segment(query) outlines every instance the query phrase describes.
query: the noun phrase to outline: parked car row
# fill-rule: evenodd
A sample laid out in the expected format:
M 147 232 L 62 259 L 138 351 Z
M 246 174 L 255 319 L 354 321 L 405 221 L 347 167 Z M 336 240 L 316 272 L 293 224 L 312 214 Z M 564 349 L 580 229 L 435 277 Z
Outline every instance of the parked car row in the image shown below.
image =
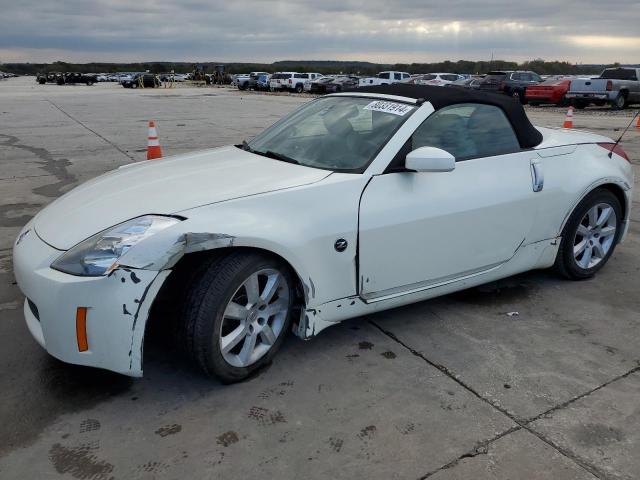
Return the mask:
M 0 79 L 12 78 L 17 76 L 16 74 L 4 72 L 0 71 Z
M 48 72 L 46 73 L 36 75 L 36 82 L 40 84 L 51 83 L 56 83 L 57 85 L 74 84 L 80 84 L 93 85 L 96 81 L 95 75 L 91 74 L 86 74 L 75 72 Z
M 331 93 L 355 88 L 400 83 L 460 88 L 487 91 L 505 94 L 524 104 L 529 103 L 533 105 L 550 104 L 561 106 L 573 105 L 577 108 L 583 108 L 589 104 L 602 105 L 609 103 L 615 108 L 623 108 L 632 103 L 640 101 L 639 70 L 631 68 L 605 69 L 599 78 L 578 77 L 565 75 L 544 76 L 532 71 L 520 70 L 501 70 L 491 71 L 485 75 L 474 75 L 443 72 L 416 74 L 400 71 L 383 71 L 374 76 L 365 77 L 346 74 L 324 75 L 319 73 L 283 72 L 272 73 L 261 71 L 256 71 L 245 74 L 236 74 L 231 76 L 231 85 L 241 90 L 305 92 L 319 94 Z

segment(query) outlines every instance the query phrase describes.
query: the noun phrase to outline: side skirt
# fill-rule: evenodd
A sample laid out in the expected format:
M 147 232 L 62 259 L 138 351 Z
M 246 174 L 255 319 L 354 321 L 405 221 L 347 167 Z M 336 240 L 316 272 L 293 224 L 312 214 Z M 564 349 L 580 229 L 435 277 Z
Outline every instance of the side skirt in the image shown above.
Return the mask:
M 316 335 L 321 331 L 344 320 L 426 300 L 508 277 L 516 274 L 535 269 L 542 269 L 551 267 L 554 263 L 561 239 L 558 237 L 522 246 L 509 261 L 478 272 L 469 273 L 464 276 L 442 281 L 438 283 L 418 288 L 413 284 L 408 290 L 395 292 L 387 295 L 368 299 L 358 296 L 347 297 L 302 310 L 298 328 L 295 333 L 302 339 L 308 339 Z

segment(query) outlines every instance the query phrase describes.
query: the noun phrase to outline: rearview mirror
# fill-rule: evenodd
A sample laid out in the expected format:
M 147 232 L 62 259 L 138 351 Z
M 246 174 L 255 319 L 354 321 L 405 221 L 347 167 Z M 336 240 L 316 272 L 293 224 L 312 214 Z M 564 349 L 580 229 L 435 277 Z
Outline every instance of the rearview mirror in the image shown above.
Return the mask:
M 406 156 L 405 165 L 406 169 L 418 172 L 448 172 L 455 169 L 455 157 L 446 151 L 435 147 L 427 147 L 418 148 L 412 151 Z

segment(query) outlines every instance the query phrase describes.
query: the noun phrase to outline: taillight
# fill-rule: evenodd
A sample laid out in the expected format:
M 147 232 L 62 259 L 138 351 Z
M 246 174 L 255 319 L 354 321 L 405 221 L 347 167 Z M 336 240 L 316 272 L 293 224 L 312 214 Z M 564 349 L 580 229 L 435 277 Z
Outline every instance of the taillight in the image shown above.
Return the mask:
M 608 80 L 606 86 L 606 90 L 608 91 L 612 91 L 613 85 L 611 80 Z
M 290 84 L 292 84 L 292 79 L 289 79 L 288 82 Z
M 605 149 L 618 155 L 623 158 L 629 162 L 631 161 L 629 157 L 620 146 L 619 144 L 609 143 L 598 143 L 597 145 Z
M 506 90 L 506 84 L 505 82 L 501 82 L 499 88 L 501 90 Z

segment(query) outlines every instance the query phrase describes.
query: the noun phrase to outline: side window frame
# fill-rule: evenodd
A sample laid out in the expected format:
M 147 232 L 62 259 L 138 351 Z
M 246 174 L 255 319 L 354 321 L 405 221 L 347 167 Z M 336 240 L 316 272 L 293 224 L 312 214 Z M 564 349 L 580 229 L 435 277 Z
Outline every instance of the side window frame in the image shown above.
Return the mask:
M 418 147 L 414 147 L 414 137 L 417 131 L 437 113 L 445 111 L 450 108 L 460 107 L 465 105 L 474 106 L 482 106 L 494 108 L 503 116 L 506 123 L 510 128 L 516 143 L 518 146 L 516 149 L 490 155 L 482 154 L 472 155 L 461 157 L 456 156 L 455 161 L 457 163 L 467 161 L 517 153 L 525 151 L 520 145 L 514 128 L 505 112 L 501 108 L 494 105 L 479 103 L 468 102 L 468 103 L 453 104 L 436 111 L 430 115 L 416 128 L 407 141 L 409 150 L 408 153 Z M 390 165 L 394 165 L 394 171 L 398 171 L 398 159 L 394 158 Z M 407 144 L 405 144 L 401 150 L 406 150 Z

